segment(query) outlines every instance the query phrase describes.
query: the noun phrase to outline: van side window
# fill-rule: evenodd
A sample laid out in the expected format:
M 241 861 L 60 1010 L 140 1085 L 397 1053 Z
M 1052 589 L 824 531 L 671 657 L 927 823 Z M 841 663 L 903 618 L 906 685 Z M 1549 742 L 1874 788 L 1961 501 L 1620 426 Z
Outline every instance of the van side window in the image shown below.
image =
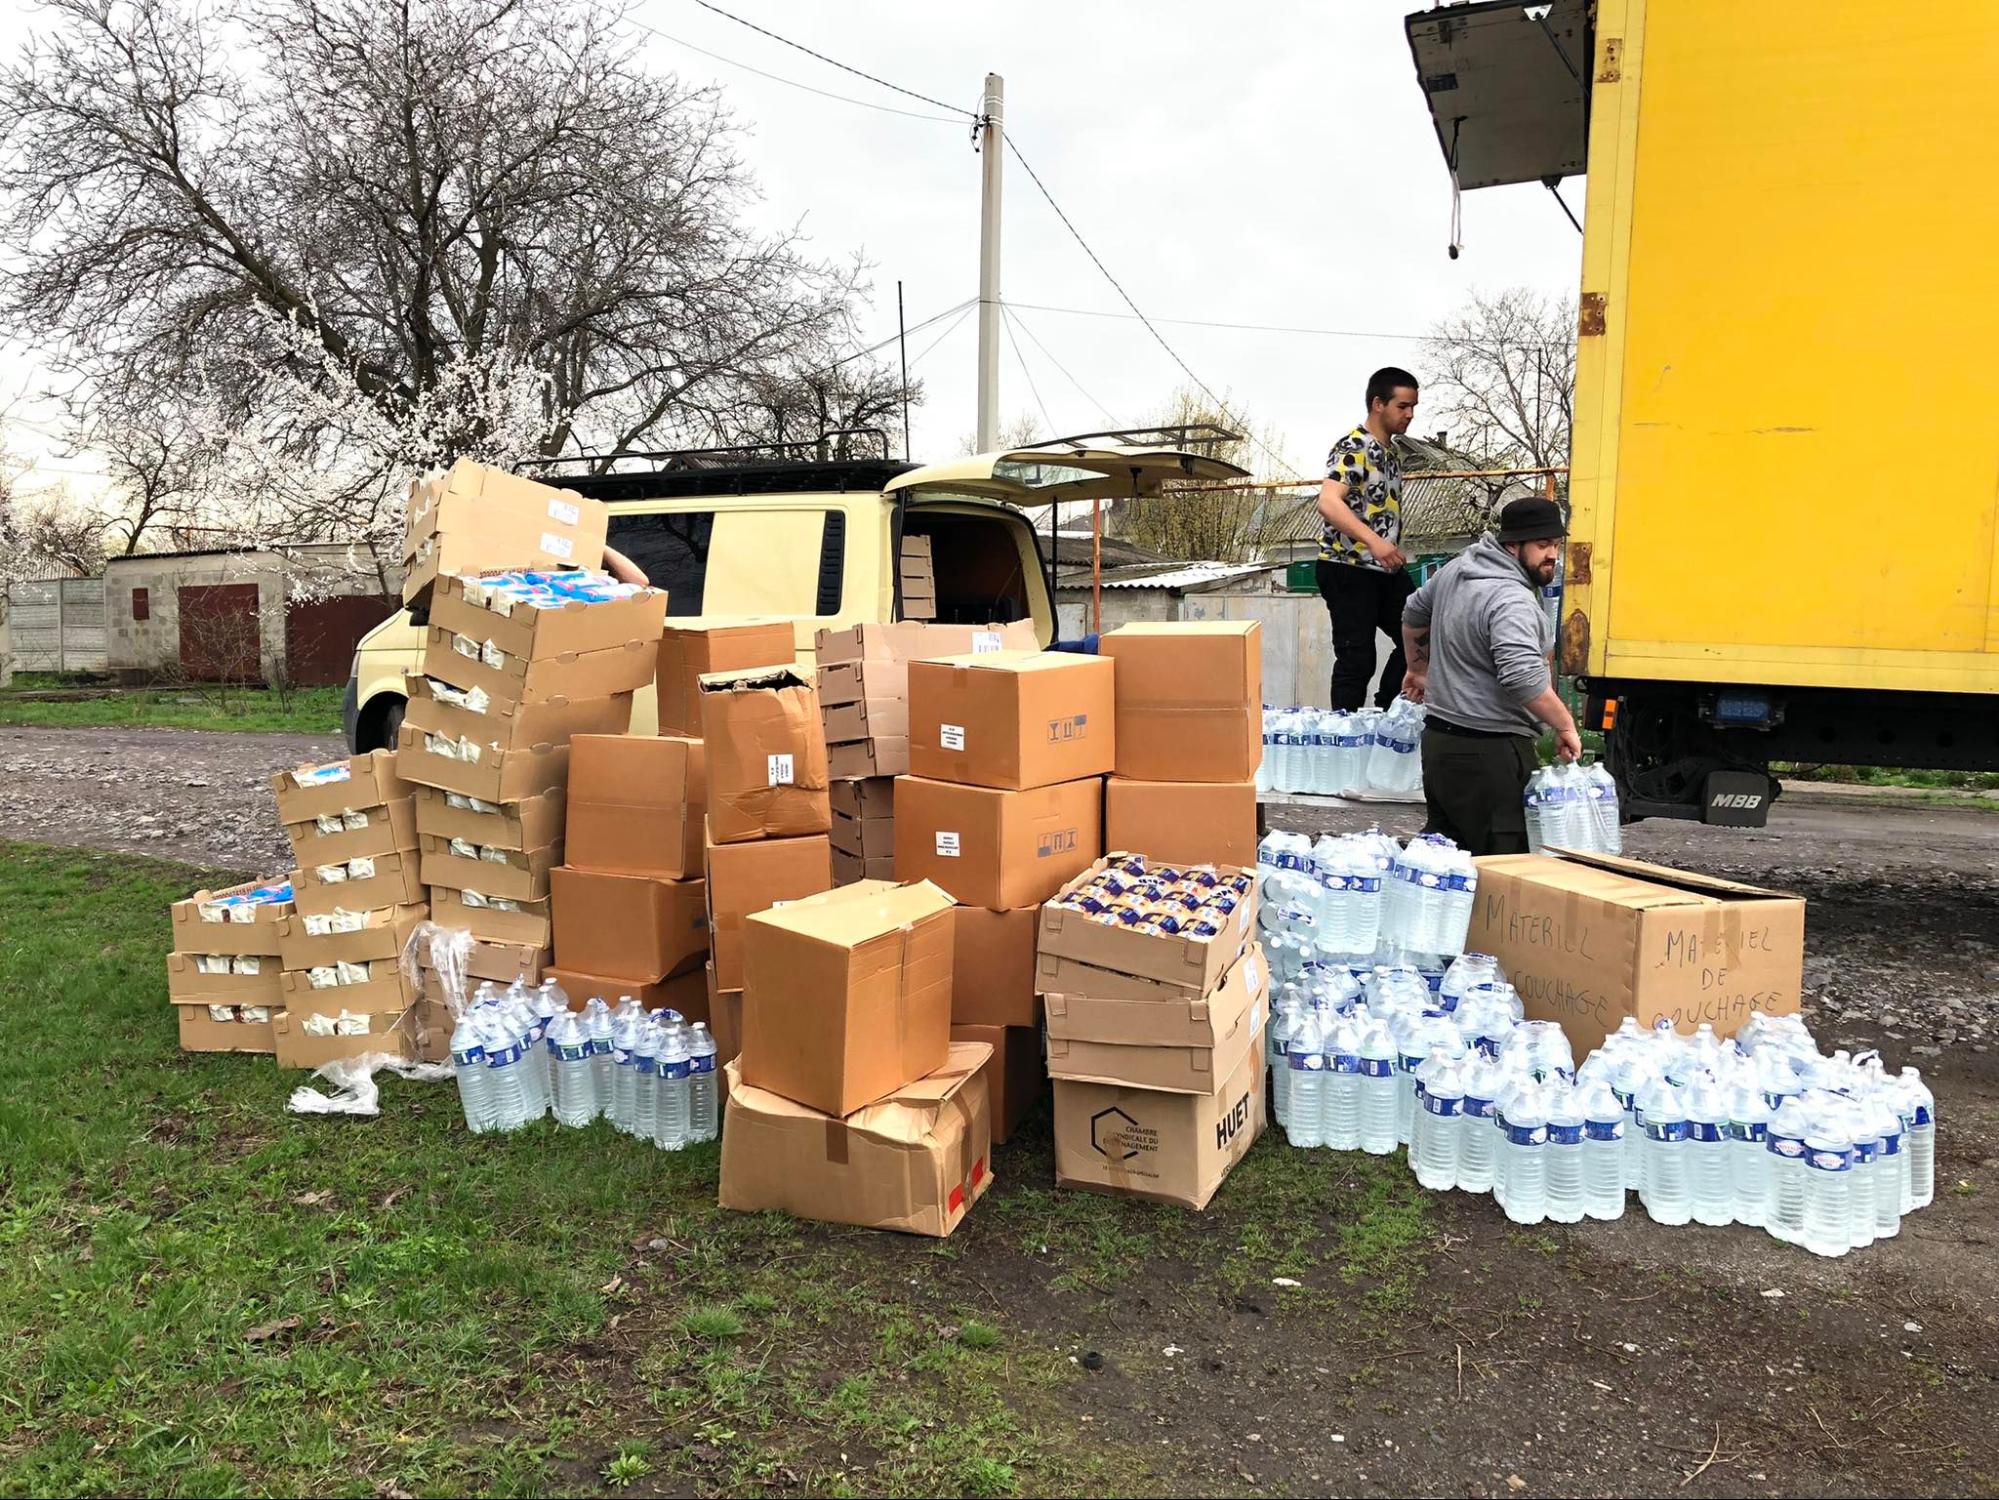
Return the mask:
M 609 519 L 608 542 L 647 574 L 650 584 L 667 590 L 669 616 L 689 616 L 702 614 L 715 511 L 696 511 L 653 514 L 613 514 Z

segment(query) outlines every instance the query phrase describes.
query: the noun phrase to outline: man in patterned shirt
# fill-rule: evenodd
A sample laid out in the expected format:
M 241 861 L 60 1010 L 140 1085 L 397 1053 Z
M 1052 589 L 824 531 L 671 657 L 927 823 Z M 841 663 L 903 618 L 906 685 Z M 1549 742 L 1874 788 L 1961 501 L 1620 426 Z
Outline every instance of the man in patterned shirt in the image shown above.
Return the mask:
M 1406 675 L 1401 628 L 1402 605 L 1413 590 L 1399 542 L 1402 481 L 1393 441 L 1411 426 L 1418 402 L 1417 380 L 1406 370 L 1388 366 L 1373 373 L 1366 386 L 1366 421 L 1333 444 L 1317 508 L 1324 524 L 1316 571 L 1318 586 L 1329 610 L 1334 657 L 1331 679 L 1331 706 L 1341 710 L 1361 709 L 1376 668 L 1376 632 L 1386 632 L 1394 646 L 1376 694 L 1377 705 L 1387 707 Z

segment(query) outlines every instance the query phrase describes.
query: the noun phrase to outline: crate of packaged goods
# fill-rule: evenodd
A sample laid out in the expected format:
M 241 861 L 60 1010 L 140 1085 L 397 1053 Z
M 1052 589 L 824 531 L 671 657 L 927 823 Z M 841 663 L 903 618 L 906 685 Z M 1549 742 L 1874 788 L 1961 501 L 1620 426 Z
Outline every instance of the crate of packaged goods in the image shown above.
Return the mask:
M 272 1016 L 282 1001 L 280 928 L 295 912 L 289 880 L 251 882 L 217 891 L 202 890 L 170 907 L 174 949 L 167 959 L 169 994 L 176 1011 L 180 1045 L 186 1051 L 268 1053 L 273 1050 Z
M 704 822 L 707 798 L 704 741 L 678 736 L 585 735 L 572 741 L 567 820 L 568 863 L 577 868 L 607 873 L 676 878 L 701 877 L 704 863 Z
M 301 867 L 293 872 L 294 902 L 300 914 L 329 914 L 338 910 L 361 911 L 419 904 L 425 900 L 425 884 L 420 873 L 420 858 L 417 850 L 403 850 L 375 856 L 357 856 L 345 861 Z
M 699 738 L 702 733 L 698 678 L 705 674 L 794 665 L 797 656 L 796 627 L 789 618 L 748 618 L 725 625 L 697 626 L 667 622 L 662 632 L 657 671 L 657 723 L 660 733 Z
M 833 879 L 835 887 L 849 885 L 865 880 L 892 880 L 896 878 L 894 857 L 865 857 L 835 848 L 832 852 Z
M 418 1056 L 419 1022 L 415 1006 L 400 1012 L 358 1012 L 320 1009 L 315 1002 L 279 1012 L 273 1017 L 274 1049 L 278 1066 L 285 1068 L 314 1069 L 337 1060 L 376 1053 L 413 1061 Z
M 421 841 L 419 870 L 424 885 L 462 890 L 475 889 L 487 895 L 526 900 L 542 900 L 550 895 L 551 872 L 560 865 L 563 856 L 560 846 L 525 851 L 427 835 Z
M 700 681 L 705 749 L 708 837 L 716 843 L 828 833 L 830 818 L 826 749 L 816 693 L 793 668 L 771 668 L 703 676 Z
M 420 904 L 367 910 L 342 910 L 317 914 L 296 914 L 278 923 L 283 970 L 310 971 L 343 963 L 367 964 L 380 960 L 399 960 L 418 924 L 427 919 L 427 906 Z
M 1004 651 L 913 662 L 909 669 L 910 773 L 931 779 L 1014 790 L 1064 783 L 1108 773 L 1115 763 L 1117 735 L 1113 714 L 1113 665 L 1105 658 L 1062 653 Z
M 894 826 L 892 818 L 856 818 L 835 812 L 831 821 L 830 839 L 835 850 L 863 860 L 885 859 L 892 860 L 894 852 Z
M 516 802 L 497 803 L 438 788 L 417 786 L 414 797 L 415 825 L 419 836 L 461 841 L 476 848 L 515 851 L 559 850 L 563 846 L 566 811 L 565 789 L 557 787 Z
M 819 686 L 824 703 L 845 703 L 867 698 L 904 699 L 908 694 L 908 662 L 920 658 L 1038 649 L 1039 640 L 1032 620 L 982 625 L 954 625 L 907 621 L 899 623 L 864 623 L 842 629 L 818 631 L 815 647 Z
M 398 959 L 375 959 L 357 961 L 340 959 L 299 970 L 286 969 L 279 975 L 284 1007 L 297 1019 L 300 1015 L 317 1013 L 334 1016 L 344 1013 L 357 1015 L 400 1014 L 414 1004 L 421 994 L 415 981 L 405 974 Z
M 313 820 L 285 824 L 286 833 L 299 865 L 312 866 L 342 864 L 357 858 L 382 856 L 419 847 L 413 800 L 399 797 L 383 806 L 321 814 Z
M 1256 944 L 1251 943 L 1211 992 L 1169 1000 L 1113 998 L 1047 993 L 1044 998 L 1047 1033 L 1047 1068 L 1053 1078 L 1116 1084 L 1181 1093 L 1213 1094 L 1248 1055 L 1260 1048 L 1269 1005 L 1268 971 Z
M 176 1003 L 179 1046 L 185 1052 L 229 1052 L 266 1055 L 275 1051 L 274 1007 L 269 1005 L 235 1005 L 224 1003 Z
M 345 815 L 408 801 L 412 787 L 400 777 L 393 752 L 383 750 L 357 755 L 346 759 L 277 773 L 271 779 L 279 821 L 288 826 L 307 823 L 322 831 L 331 831 L 331 823 L 320 823 L 321 818 L 341 818 L 345 827 Z
M 845 1116 L 832 1115 L 743 1081 L 740 1058 L 724 1069 L 728 1100 L 721 1152 L 720 1205 L 728 1210 L 777 1210 L 802 1218 L 939 1237 L 948 1236 L 990 1185 L 992 1129 L 984 1076 L 991 1050 L 978 1042 L 951 1045 L 936 1070 Z
M 565 699 L 575 701 L 606 698 L 634 693 L 650 679 L 657 652 L 657 642 L 633 640 L 619 646 L 534 660 L 510 656 L 498 648 L 433 624 L 426 628 L 422 675 L 468 692 L 477 688 L 492 703 L 509 706 Z
M 630 728 L 632 693 L 579 699 L 558 695 L 537 703 L 511 705 L 490 703 L 479 689 L 463 690 L 414 672 L 405 676 L 407 705 L 404 723 L 453 742 L 464 742 L 493 750 L 508 750 L 540 744 L 562 744 L 579 734 L 623 734 Z
M 207 1004 L 266 1007 L 283 1004 L 280 976 L 283 961 L 277 954 L 235 954 L 216 952 L 171 952 L 167 956 L 169 998 L 178 1005 Z
M 667 605 L 666 591 L 617 581 L 601 573 L 576 570 L 560 572 L 519 571 L 441 578 L 428 613 L 432 624 L 496 648 L 511 659 L 539 662 L 617 648 L 636 640 L 653 646 L 644 679 L 630 685 L 631 692 L 653 680 Z
M 907 621 L 933 621 L 938 613 L 932 541 L 929 537 L 906 537 L 901 540 L 899 556 L 899 577 L 902 599 L 901 613 Z
M 294 912 L 292 884 L 288 878 L 248 882 L 216 891 L 202 890 L 170 907 L 174 951 L 186 954 L 278 955 L 277 925 Z
M 848 742 L 876 739 L 894 739 L 907 741 L 910 712 L 905 698 L 862 698 L 835 704 L 822 704 L 822 713 L 826 738 L 830 742 Z
M 1201 996 L 1214 989 L 1255 934 L 1257 895 L 1254 873 L 1231 866 L 1169 866 L 1132 853 L 1116 853 L 1100 861 L 1042 905 L 1039 942 L 1039 987 L 1043 993 L 1144 995 L 1150 986 L 1162 985 Z
M 835 887 L 829 840 L 824 834 L 794 838 L 756 840 L 726 844 L 709 842 L 705 850 L 706 888 L 710 938 L 720 989 L 737 992 L 743 988 L 743 924 L 751 914 Z
M 570 745 L 545 743 L 504 750 L 434 734 L 406 722 L 399 731 L 397 752 L 404 775 L 413 782 L 493 804 L 518 803 L 566 785 L 570 755 Z
M 1116 663 L 1117 775 L 1155 781 L 1248 781 L 1254 778 L 1262 756 L 1262 635 L 1258 621 L 1134 622 L 1101 636 L 1100 651 Z
M 509 568 L 597 568 L 602 562 L 610 512 L 602 502 L 462 459 L 448 471 L 412 484 L 403 549 L 405 572 L 402 595 L 405 604 L 418 605 L 442 576 Z
M 529 900 L 487 895 L 475 890 L 439 886 L 430 888 L 432 920 L 443 926 L 466 929 L 476 938 L 490 943 L 539 950 L 552 947 L 552 919 L 549 899 Z
M 892 820 L 894 811 L 895 781 L 893 777 L 834 780 L 829 792 L 830 807 L 834 813 L 854 819 L 877 820 Z

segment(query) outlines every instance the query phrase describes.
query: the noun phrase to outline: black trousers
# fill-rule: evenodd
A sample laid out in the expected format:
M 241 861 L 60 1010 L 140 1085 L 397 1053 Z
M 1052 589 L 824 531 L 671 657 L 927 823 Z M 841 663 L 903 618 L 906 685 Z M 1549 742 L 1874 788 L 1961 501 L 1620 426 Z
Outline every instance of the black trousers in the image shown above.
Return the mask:
M 1469 739 L 1427 727 L 1422 738 L 1421 749 L 1427 816 L 1424 832 L 1443 834 L 1474 856 L 1528 852 L 1523 810 L 1526 784 L 1538 762 L 1535 741 L 1521 734 Z
M 1402 607 L 1416 586 L 1402 569 L 1392 573 L 1322 559 L 1317 562 L 1316 579 L 1329 611 L 1334 657 L 1330 688 L 1331 707 L 1349 711 L 1363 707 L 1376 665 L 1376 631 L 1385 632 L 1393 644 L 1376 696 L 1376 706 L 1387 707 L 1400 690 L 1407 667 L 1401 637 Z

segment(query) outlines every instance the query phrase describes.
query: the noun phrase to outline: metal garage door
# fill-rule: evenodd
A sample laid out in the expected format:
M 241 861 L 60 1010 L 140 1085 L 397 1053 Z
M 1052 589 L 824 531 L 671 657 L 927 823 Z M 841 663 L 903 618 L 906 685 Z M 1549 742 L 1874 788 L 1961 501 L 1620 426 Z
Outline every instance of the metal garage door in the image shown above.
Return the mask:
M 187 678 L 198 681 L 254 682 L 262 679 L 257 583 L 180 586 L 177 591 L 180 665 Z

